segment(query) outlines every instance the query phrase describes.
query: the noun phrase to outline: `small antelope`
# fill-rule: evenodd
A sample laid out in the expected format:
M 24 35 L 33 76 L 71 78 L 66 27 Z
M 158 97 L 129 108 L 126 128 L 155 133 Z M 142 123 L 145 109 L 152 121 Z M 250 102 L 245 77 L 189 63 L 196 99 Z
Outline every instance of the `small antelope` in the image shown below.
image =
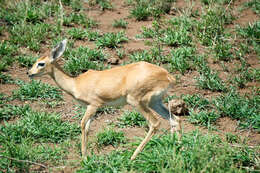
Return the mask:
M 81 147 L 82 155 L 86 156 L 86 150 L 87 136 L 90 126 L 91 120 L 97 109 L 102 106 L 109 105 L 109 106 L 116 105 L 124 105 L 127 103 L 135 107 L 146 119 L 149 123 L 149 130 L 146 136 L 132 155 L 131 160 L 134 160 L 154 134 L 159 127 L 160 123 L 159 116 L 161 116 L 165 119 L 169 120 L 172 132 L 180 130 L 179 119 L 175 115 L 171 116 L 170 112 L 163 106 L 162 99 L 168 88 L 173 86 L 175 79 L 164 69 L 155 65 L 145 62 L 138 62 L 102 71 L 89 70 L 86 72 L 74 78 L 67 75 L 56 62 L 65 51 L 67 40 L 65 39 L 54 48 L 49 56 L 39 58 L 27 73 L 31 77 L 36 77 L 44 75 L 50 75 L 60 88 L 72 96 L 78 101 L 86 105 L 87 109 L 81 121 L 81 129 L 82 133 L 81 140 Z

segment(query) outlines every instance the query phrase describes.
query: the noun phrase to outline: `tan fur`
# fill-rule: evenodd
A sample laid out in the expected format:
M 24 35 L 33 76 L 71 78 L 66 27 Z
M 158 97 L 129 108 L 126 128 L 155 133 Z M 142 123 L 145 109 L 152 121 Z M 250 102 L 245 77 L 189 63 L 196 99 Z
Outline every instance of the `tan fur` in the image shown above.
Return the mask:
M 91 118 L 99 107 L 106 105 L 110 103 L 121 104 L 127 103 L 135 107 L 146 118 L 149 123 L 150 127 L 149 131 L 145 138 L 136 150 L 131 158 L 133 160 L 155 133 L 160 123 L 158 115 L 148 106 L 152 96 L 161 97 L 166 92 L 169 87 L 172 87 L 175 82 L 175 78 L 169 74 L 166 70 L 158 66 L 145 62 L 139 62 L 102 71 L 90 70 L 74 78 L 70 77 L 62 71 L 60 67 L 48 57 L 44 57 L 37 60 L 37 61 L 29 71 L 28 76 L 49 74 L 61 88 L 71 95 L 77 100 L 86 105 L 87 109 L 85 114 L 81 121 L 82 137 L 82 155 L 86 156 L 86 150 L 87 134 L 90 126 Z M 38 62 L 46 62 L 46 65 L 44 69 L 38 69 Z

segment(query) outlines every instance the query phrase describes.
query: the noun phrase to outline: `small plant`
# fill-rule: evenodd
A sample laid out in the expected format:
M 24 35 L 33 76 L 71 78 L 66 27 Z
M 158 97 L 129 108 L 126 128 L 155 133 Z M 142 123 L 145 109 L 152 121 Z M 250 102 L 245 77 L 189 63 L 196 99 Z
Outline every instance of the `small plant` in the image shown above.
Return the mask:
M 144 127 L 148 125 L 145 118 L 139 113 L 135 111 L 131 112 L 129 111 L 125 111 L 127 112 L 124 112 L 123 116 L 118 119 L 119 123 L 118 121 L 117 126 L 122 127 L 120 128 L 129 127 Z
M 17 116 L 23 116 L 25 115 L 27 111 L 31 111 L 31 109 L 29 105 L 22 106 L 8 105 L 4 105 L 4 106 L 0 108 L 0 121 L 4 120 L 8 120 Z
M 67 31 L 67 32 L 70 37 L 74 39 L 77 39 L 82 40 L 86 38 L 87 36 L 87 31 L 80 28 L 73 28 Z
M 7 84 L 14 83 L 14 81 L 11 77 L 10 75 L 5 74 L 1 72 L 0 73 L 0 84 Z
M 191 108 L 191 109 L 195 109 L 196 108 L 200 110 L 204 110 L 210 108 L 211 108 L 210 102 L 209 100 L 204 98 L 199 94 L 196 94 L 192 95 L 183 95 L 182 97 L 183 101 L 187 104 L 187 106 Z
M 14 25 L 10 31 L 10 42 L 14 44 L 18 44 L 20 46 L 24 46 L 29 47 L 31 50 L 35 51 L 39 51 L 41 46 L 40 45 L 46 38 L 50 37 L 50 36 L 49 32 L 52 30 L 51 25 L 43 23 L 38 23 L 34 25 L 30 24 L 20 24 Z
M 149 62 L 153 62 L 154 60 L 154 59 L 148 51 L 145 50 L 143 51 L 134 52 L 134 53 L 130 55 L 131 60 L 134 62 L 144 61 Z
M 116 49 L 117 56 L 121 59 L 126 55 L 125 51 L 122 49 Z
M 179 140 L 173 135 L 160 135 L 160 137 L 156 136 L 149 142 L 140 156 L 134 162 L 129 159 L 133 151 L 128 149 L 114 151 L 108 154 L 93 154 L 82 161 L 82 168 L 78 171 L 79 173 L 90 172 L 168 172 L 199 172 L 204 169 L 207 172 L 248 172 L 248 169 L 255 171 L 259 168 L 257 158 L 259 147 L 250 148 L 246 145 L 239 145 L 239 147 L 233 147 L 216 135 L 207 134 L 203 135 L 198 130 L 183 134 L 181 141 Z M 215 161 L 211 161 L 213 157 Z
M 64 57 L 67 59 L 65 64 L 64 66 L 64 70 L 72 75 L 77 75 L 88 70 L 89 69 L 100 69 L 100 70 L 104 68 L 102 65 L 102 64 L 97 63 L 100 61 L 101 62 L 105 60 L 105 56 L 102 51 L 95 49 L 91 49 L 87 47 L 83 47 L 81 45 L 78 49 L 71 51 L 68 53 L 64 54 Z
M 64 17 L 63 25 L 68 26 L 74 26 L 71 24 L 76 24 L 85 26 L 87 28 L 92 28 L 97 26 L 99 24 L 96 21 L 84 15 L 86 14 L 83 13 L 73 13 L 69 14 L 70 15 Z
M 112 25 L 113 27 L 118 28 L 127 28 L 128 22 L 123 19 L 118 19 L 120 20 L 114 20 L 113 24 Z
M 191 62 L 190 62 L 193 58 L 195 53 L 195 49 L 194 48 L 186 47 L 181 47 L 171 51 L 170 59 L 169 57 L 170 67 L 171 71 L 176 70 L 180 71 L 183 74 L 187 71 L 191 69 Z
M 17 60 L 18 60 L 19 65 L 22 67 L 28 67 L 26 68 L 32 67 L 32 66 L 36 61 L 37 57 L 30 55 L 21 55 L 23 56 L 19 56 Z
M 96 135 L 97 137 L 97 145 L 99 148 L 105 146 L 111 145 L 115 147 L 116 146 L 122 143 L 126 143 L 126 139 L 123 133 L 124 132 L 117 132 L 112 129 L 106 129 L 102 132 L 100 132 Z
M 150 13 L 148 6 L 149 8 L 148 3 L 144 2 L 145 1 L 140 1 L 140 3 L 137 3 L 133 9 L 131 9 L 130 14 L 130 16 L 135 18 L 138 21 L 144 21 L 148 19 L 148 18 L 151 14 L 151 11 Z
M 46 84 L 36 80 L 33 80 L 29 83 L 24 83 L 20 84 L 20 86 L 18 90 L 14 90 L 13 92 L 13 96 L 12 97 L 16 99 L 16 98 L 20 100 L 29 100 L 48 99 L 53 99 L 62 100 L 62 94 L 61 90 L 48 84 Z
M 224 83 L 218 75 L 218 74 L 219 73 L 215 72 L 208 67 L 206 65 L 206 68 L 201 69 L 200 72 L 200 76 L 196 78 L 198 87 L 202 89 L 208 89 L 212 91 L 226 91 L 227 89 Z
M 113 8 L 112 4 L 111 4 L 110 0 L 91 0 L 90 3 L 90 5 L 94 5 L 98 4 L 103 12 L 105 10 L 108 9 L 109 10 Z
M 233 57 L 233 55 L 231 51 L 232 51 L 232 45 L 230 43 L 226 43 L 222 41 L 220 41 L 214 46 L 215 58 L 216 60 L 225 61 L 230 61 Z
M 210 126 L 216 122 L 216 121 L 220 116 L 219 114 L 213 111 L 210 112 L 206 111 L 201 111 L 197 113 L 197 112 L 192 111 L 188 113 L 190 114 L 189 118 L 189 121 L 194 124 L 198 124 L 201 125 L 209 127 L 207 128 L 212 127 Z
M 122 43 L 123 42 L 127 42 L 128 40 L 127 36 L 125 36 L 125 33 L 121 31 L 117 33 L 106 33 L 101 37 L 97 39 L 96 44 L 98 47 L 102 47 L 115 48 L 119 46 L 118 44 Z
M 245 1 L 244 6 L 247 8 L 252 8 L 253 11 L 257 14 L 259 14 L 260 12 L 260 2 L 256 0 L 251 0 L 246 2 Z
M 19 143 L 23 142 L 24 138 L 32 140 L 36 142 L 51 142 L 56 143 L 61 142 L 68 138 L 72 138 L 76 135 L 80 134 L 80 129 L 78 125 L 67 122 L 63 122 L 60 115 L 54 114 L 49 114 L 42 112 L 26 111 L 22 118 L 14 123 L 7 123 L 6 122 L 4 126 L 0 126 L 0 130 L 2 134 L 0 138 L 1 145 L 5 141 L 8 136 L 9 140 L 15 143 Z
M 239 136 L 236 135 L 231 133 L 226 133 L 225 136 L 227 142 L 232 143 L 238 143 L 240 140 Z

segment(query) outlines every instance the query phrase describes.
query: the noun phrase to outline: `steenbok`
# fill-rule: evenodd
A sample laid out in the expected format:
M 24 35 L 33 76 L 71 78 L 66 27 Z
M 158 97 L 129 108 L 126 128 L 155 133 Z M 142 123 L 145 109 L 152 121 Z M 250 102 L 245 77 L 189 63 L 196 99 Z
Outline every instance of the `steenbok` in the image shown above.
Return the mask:
M 65 51 L 67 40 L 64 40 L 54 48 L 49 56 L 39 58 L 28 72 L 29 77 L 38 77 L 44 75 L 49 75 L 56 82 L 58 86 L 73 97 L 78 101 L 86 106 L 86 111 L 84 116 L 81 121 L 81 129 L 82 133 L 81 140 L 81 147 L 82 155 L 86 156 L 86 148 L 87 136 L 92 118 L 98 108 L 106 105 L 115 106 L 129 104 L 135 107 L 146 119 L 149 123 L 149 131 L 141 143 L 132 155 L 131 160 L 135 159 L 138 153 L 140 152 L 155 133 L 160 124 L 159 116 L 161 116 L 165 119 L 169 120 L 171 127 L 171 131 L 176 131 L 180 130 L 178 117 L 172 116 L 168 109 L 162 104 L 162 99 L 168 88 L 172 87 L 175 83 L 175 79 L 164 69 L 158 66 L 145 62 L 138 62 L 102 71 L 89 70 L 77 77 L 71 77 L 67 75 L 57 63 L 57 61 Z

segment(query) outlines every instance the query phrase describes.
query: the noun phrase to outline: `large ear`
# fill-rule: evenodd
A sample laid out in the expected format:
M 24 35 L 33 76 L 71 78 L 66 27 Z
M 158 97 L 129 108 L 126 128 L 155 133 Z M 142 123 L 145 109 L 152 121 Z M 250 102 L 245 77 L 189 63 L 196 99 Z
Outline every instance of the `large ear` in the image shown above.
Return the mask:
M 56 47 L 52 49 L 51 55 L 50 59 L 51 57 L 51 62 L 56 61 L 64 52 L 66 47 L 67 41 L 67 39 L 64 39 L 63 41 L 59 43 Z

